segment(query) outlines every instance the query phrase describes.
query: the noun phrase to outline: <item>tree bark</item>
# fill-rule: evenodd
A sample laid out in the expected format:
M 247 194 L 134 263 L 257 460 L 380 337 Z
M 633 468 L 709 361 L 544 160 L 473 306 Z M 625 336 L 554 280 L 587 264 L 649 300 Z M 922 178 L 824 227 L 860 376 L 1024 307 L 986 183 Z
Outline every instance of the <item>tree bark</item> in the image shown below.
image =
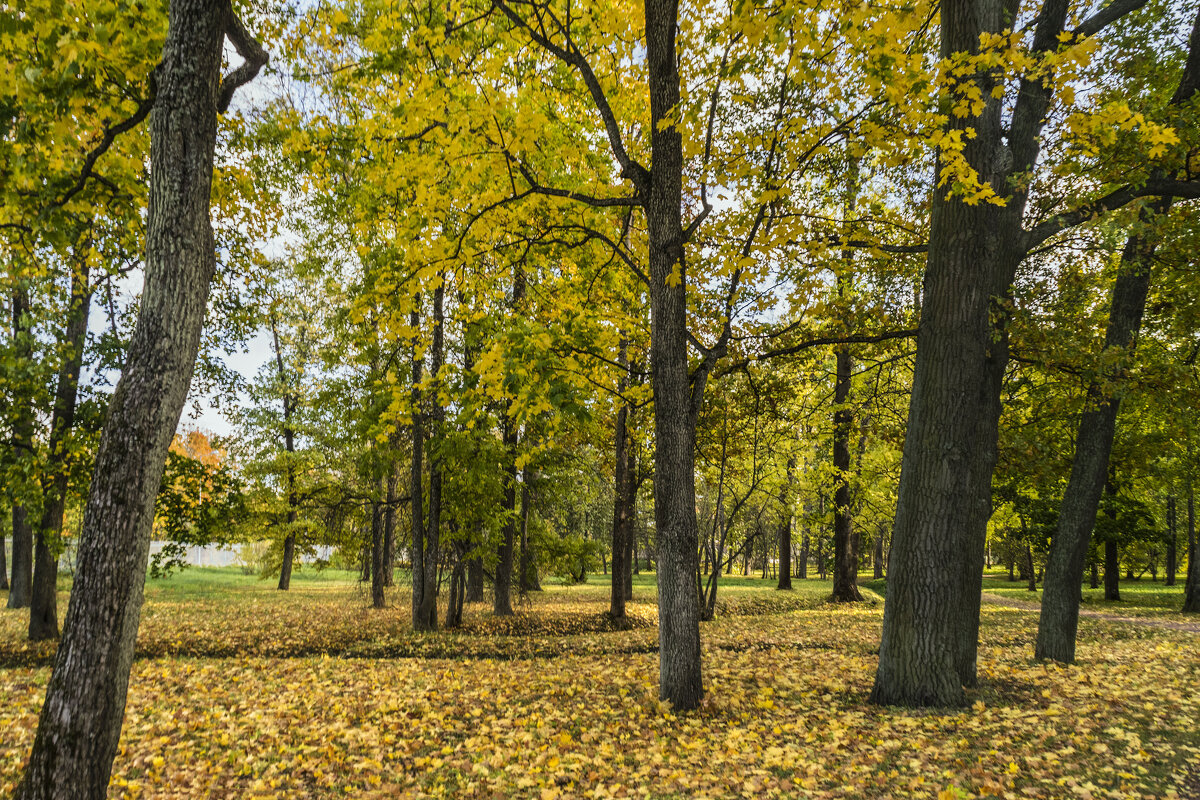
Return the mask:
M 1070 478 L 1062 500 L 1057 527 L 1052 539 L 1043 594 L 1035 657 L 1069 663 L 1074 661 L 1080 594 L 1079 588 L 1101 497 L 1109 471 L 1110 457 L 1122 393 L 1111 389 L 1106 392 L 1100 381 L 1093 381 L 1088 388 L 1086 408 L 1080 420 Z M 1103 355 L 1118 350 L 1132 355 L 1136 347 L 1150 282 L 1155 243 L 1140 231 L 1128 237 L 1123 251 L 1121 268 L 1113 287 Z M 1153 213 L 1144 210 L 1138 219 L 1141 226 L 1153 225 Z M 1157 203 L 1156 214 L 1165 214 L 1171 205 L 1169 199 Z M 1106 597 L 1109 591 L 1109 565 L 1106 561 Z M 1123 369 L 1111 378 L 1121 380 Z
M 1167 520 L 1168 536 L 1166 550 L 1165 563 L 1165 586 L 1172 586 L 1176 585 L 1176 573 L 1178 569 L 1177 544 L 1177 519 L 1176 500 L 1174 496 L 1169 496 L 1167 502 Z
M 520 510 L 520 587 L 522 592 L 540 591 L 541 589 L 537 574 L 537 566 L 534 562 L 528 536 L 529 518 L 531 509 L 530 490 L 530 474 L 527 466 L 522 472 Z
M 850 471 L 850 433 L 854 422 L 853 413 L 848 404 L 853 367 L 852 358 L 847 346 L 839 346 L 836 351 L 835 404 L 833 446 L 833 464 L 837 474 L 834 498 L 834 560 L 832 600 L 836 602 L 854 602 L 862 600 L 856 581 L 858 561 L 852 530 L 851 494 L 849 481 Z
M 875 532 L 874 552 L 872 560 L 873 564 L 873 579 L 878 580 L 884 578 L 884 531 L 881 525 Z
M 903 458 L 879 661 L 871 702 L 915 706 L 950 706 L 965 703 L 964 686 L 975 685 L 980 596 L 987 521 L 991 513 L 991 477 L 996 462 L 1002 378 L 1008 357 L 1007 308 L 1016 269 L 1024 256 L 1022 222 L 1028 189 L 1008 179 L 1035 167 L 1051 89 L 1040 78 L 1024 80 L 1007 134 L 1002 128 L 1002 101 L 992 96 L 996 76 L 983 72 L 959 78 L 977 88 L 985 102 L 978 116 L 948 118 L 947 130 L 963 136 L 965 162 L 999 194 L 1011 191 L 1003 208 L 986 202 L 967 203 L 951 194 L 950 182 L 939 183 L 943 161 L 940 152 L 935 175 L 929 245 L 916 360 Z M 942 5 L 940 57 L 978 52 L 981 33 L 1000 33 L 1015 16 L 1015 4 L 1007 0 L 950 0 Z M 1068 3 L 1049 0 L 1038 17 L 1032 46 L 1038 50 L 1054 49 L 1066 18 Z
M 786 468 L 786 483 L 780 490 L 781 517 L 779 537 L 779 546 L 780 560 L 777 590 L 793 590 L 791 578 L 792 568 L 791 558 L 792 552 L 792 530 L 794 523 L 794 515 L 791 511 L 788 494 L 790 488 L 794 482 L 795 458 L 789 457 Z
M 27 608 L 31 605 L 33 569 L 33 528 L 26 505 L 18 493 L 12 493 L 11 498 L 12 546 L 12 571 L 7 609 Z M 17 458 L 31 458 L 33 453 L 34 411 L 32 396 L 18 399 L 14 404 L 16 413 L 12 422 L 12 450 Z M 22 287 L 14 291 L 12 301 L 13 340 L 18 361 L 29 362 L 32 358 L 32 335 L 29 329 L 29 301 L 27 291 Z
M 465 602 L 485 602 L 485 579 L 482 559 L 478 556 L 468 559 L 467 565 L 467 578 L 465 596 Z
M 371 591 L 372 607 L 376 609 L 383 609 L 386 603 L 383 566 L 384 556 L 384 515 L 383 504 L 378 500 L 371 502 L 371 545 L 370 552 L 371 574 Z
M 1104 542 L 1104 588 L 1106 600 L 1121 600 L 1119 587 L 1120 577 L 1120 566 L 1118 545 L 1114 540 L 1110 539 Z
M 1185 599 L 1182 609 L 1183 613 L 1200 613 L 1200 541 L 1198 541 L 1195 522 L 1194 490 L 1189 483 L 1188 490 L 1187 512 L 1188 538 L 1188 569 L 1185 584 Z
M 628 496 L 631 486 L 627 424 L 630 404 L 623 398 L 628 386 L 628 339 L 623 337 L 620 342 L 617 361 L 622 371 L 618 381 L 618 394 L 620 405 L 617 412 L 615 427 L 614 494 L 614 511 L 612 531 L 612 578 L 609 615 L 613 620 L 625 620 L 626 587 L 625 574 L 627 567 L 628 540 L 632 538 Z
M 670 702 L 676 711 L 697 708 L 703 696 L 699 626 L 699 600 L 693 583 L 697 565 L 698 531 L 695 506 L 694 461 L 695 420 L 703 394 L 703 379 L 698 380 L 694 391 L 689 373 L 687 331 L 687 267 L 684 256 L 682 214 L 683 137 L 672 120 L 680 105 L 680 77 L 676 41 L 679 11 L 677 0 L 645 0 L 646 46 L 650 108 L 649 133 L 652 165 L 644 204 L 649 244 L 652 385 L 655 402 L 655 502 L 660 622 L 660 698 Z
M 288 509 L 286 530 L 280 576 L 277 588 L 282 591 L 289 590 L 294 561 L 296 538 L 295 527 L 298 516 L 297 512 L 298 502 L 295 483 L 296 483 L 294 458 L 295 450 L 295 432 L 293 422 L 293 414 L 295 406 L 295 395 L 290 389 L 290 375 L 284 364 L 276 319 L 272 316 L 271 321 L 272 337 L 276 360 L 277 374 L 282 392 L 284 445 L 286 454 L 286 486 Z
M 394 586 L 394 574 L 396 539 L 396 524 L 398 497 L 398 463 L 390 463 L 387 477 L 386 502 L 384 525 L 384 547 L 382 564 L 385 588 Z
M 47 475 L 43 487 L 43 510 L 35 541 L 35 558 L 28 635 L 34 641 L 57 638 L 59 634 L 57 620 L 57 594 L 58 560 L 70 471 L 70 455 L 67 451 L 67 438 L 73 428 L 78 394 L 78 383 L 85 347 L 91 296 L 87 260 L 81 257 L 71 279 L 72 287 L 67 322 L 62 341 L 67 351 L 58 374 L 48 447 Z
M 411 570 L 412 582 L 411 615 L 414 630 L 423 630 L 426 621 L 424 595 L 426 591 L 424 486 L 423 482 L 425 438 L 423 422 L 421 382 L 423 378 L 423 361 L 419 354 L 417 335 L 420 329 L 420 307 L 421 299 L 419 295 L 413 299 L 414 306 L 410 314 L 410 324 L 413 334 L 411 368 L 410 410 L 411 456 L 410 468 L 411 548 Z
M 27 769 L 15 796 L 21 799 L 102 800 L 105 796 L 121 729 L 142 599 L 154 509 L 168 450 L 189 387 L 216 261 L 209 209 L 218 108 L 237 86 L 252 77 L 266 57 L 234 17 L 228 2 L 209 0 L 172 0 L 155 105 L 151 118 L 151 161 L 144 291 L 124 370 L 111 399 L 98 451 L 81 533 L 78 564 L 61 643 L 57 652 Z M 227 32 L 247 59 L 246 66 L 219 85 L 223 34 Z
M 494 584 L 493 613 L 499 616 L 508 616 L 513 614 L 511 599 L 514 548 L 517 532 L 517 497 L 516 488 L 518 472 L 516 462 L 519 439 L 519 426 L 513 415 L 513 401 L 508 400 L 505 407 L 502 434 L 506 462 L 505 466 L 506 478 L 503 501 L 503 508 L 506 513 L 498 555 Z M 521 312 L 526 292 L 526 277 L 522 267 L 518 264 L 514 270 L 514 279 L 511 309 L 514 316 Z
M 440 560 L 440 538 L 443 471 L 443 459 L 440 449 L 444 433 L 445 413 L 440 401 L 437 382 L 444 378 L 441 374 L 444 360 L 444 278 L 433 291 L 433 326 L 430 353 L 430 371 L 433 382 L 430 407 L 431 435 L 433 450 L 429 460 L 428 509 L 422 562 L 423 572 L 421 604 L 414 617 L 414 630 L 436 630 L 438 624 L 437 613 L 438 571 Z

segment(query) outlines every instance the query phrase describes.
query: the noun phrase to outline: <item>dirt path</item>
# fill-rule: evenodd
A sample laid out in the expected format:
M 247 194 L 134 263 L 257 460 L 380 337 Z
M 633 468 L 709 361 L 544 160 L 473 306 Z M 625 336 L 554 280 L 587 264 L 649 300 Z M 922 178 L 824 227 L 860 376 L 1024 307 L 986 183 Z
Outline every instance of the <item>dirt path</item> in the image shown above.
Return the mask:
M 1125 623 L 1135 625 L 1196 633 L 1200 633 L 1200 623 L 1181 622 L 1143 617 L 1122 616 L 1089 609 L 1080 609 L 1080 616 L 1099 619 L 1104 621 Z M 985 603 L 1036 612 L 1040 610 L 1040 603 L 1025 600 L 1013 599 L 984 592 L 981 599 Z

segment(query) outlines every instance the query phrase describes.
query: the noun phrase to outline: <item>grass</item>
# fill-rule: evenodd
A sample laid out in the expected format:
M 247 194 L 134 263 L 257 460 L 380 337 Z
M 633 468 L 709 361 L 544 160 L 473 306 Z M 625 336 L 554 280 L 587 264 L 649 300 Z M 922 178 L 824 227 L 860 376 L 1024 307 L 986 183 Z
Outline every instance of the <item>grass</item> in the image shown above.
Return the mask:
M 872 707 L 866 702 L 877 658 L 881 604 L 828 604 L 829 581 L 795 581 L 795 592 L 776 592 L 773 581 L 723 575 L 719 618 L 702 626 L 706 699 L 700 711 L 678 715 L 657 700 L 657 626 L 653 574 L 635 577 L 632 630 L 614 630 L 604 622 L 610 584 L 602 574 L 579 586 L 548 586 L 513 618 L 495 619 L 485 604 L 469 606 L 463 631 L 416 635 L 409 631 L 407 588 L 390 590 L 388 609 L 374 612 L 353 573 L 299 573 L 285 594 L 268 582 L 230 570 L 194 570 L 149 584 L 111 798 L 417 797 L 898 797 L 1169 798 L 1189 793 L 1187 764 L 1200 758 L 1200 665 L 1195 634 L 1086 619 L 1081 623 L 1078 666 L 1047 666 L 1032 660 L 1033 624 L 1030 613 L 985 605 L 981 625 L 980 688 L 969 692 L 970 707 L 936 712 Z M 0 611 L 0 793 L 10 793 L 31 742 L 52 651 L 22 643 L 23 613 Z

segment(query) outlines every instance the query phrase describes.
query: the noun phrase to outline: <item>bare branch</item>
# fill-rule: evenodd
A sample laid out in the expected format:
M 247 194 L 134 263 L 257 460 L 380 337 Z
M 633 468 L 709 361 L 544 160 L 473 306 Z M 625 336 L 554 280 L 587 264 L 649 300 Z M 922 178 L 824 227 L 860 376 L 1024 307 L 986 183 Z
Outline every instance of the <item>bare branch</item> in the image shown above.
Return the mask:
M 1094 36 L 1110 24 L 1145 5 L 1148 0 L 1114 0 L 1094 14 L 1086 19 L 1071 32 L 1074 37 Z
M 789 346 L 766 351 L 757 355 L 735 361 L 718 372 L 719 376 L 741 370 L 753 363 L 794 354 L 803 350 L 825 345 L 878 343 L 896 339 L 916 337 L 919 329 L 906 329 L 878 334 L 858 334 L 839 336 L 828 336 L 811 339 Z
M 224 77 L 221 82 L 217 106 L 218 112 L 223 114 L 227 111 L 236 90 L 253 79 L 268 61 L 269 56 L 259 43 L 251 36 L 237 16 L 230 9 L 227 26 L 225 31 L 226 35 L 238 53 L 244 60 L 242 64 Z
M 1139 186 L 1127 185 L 1083 206 L 1054 216 L 1026 232 L 1022 248 L 1028 252 L 1049 238 L 1061 232 L 1120 208 L 1138 199 L 1146 197 L 1174 197 L 1192 199 L 1200 197 L 1200 181 L 1180 181 L 1163 178 L 1154 178 Z

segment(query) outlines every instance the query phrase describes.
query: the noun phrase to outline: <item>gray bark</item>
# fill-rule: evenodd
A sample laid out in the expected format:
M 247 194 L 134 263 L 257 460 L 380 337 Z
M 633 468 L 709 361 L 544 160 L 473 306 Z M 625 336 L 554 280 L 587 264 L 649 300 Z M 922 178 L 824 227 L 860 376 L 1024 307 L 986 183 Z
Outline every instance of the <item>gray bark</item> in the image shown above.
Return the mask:
M 1188 568 L 1185 585 L 1185 599 L 1182 609 L 1183 613 L 1200 613 L 1200 541 L 1197 537 L 1195 518 L 1194 490 L 1189 484 L 1188 489 L 1187 512 L 1188 550 Z
M 1167 502 L 1167 523 L 1168 533 L 1165 570 L 1166 570 L 1165 585 L 1173 587 L 1176 583 L 1176 573 L 1178 569 L 1177 556 L 1177 521 L 1176 500 L 1174 496 L 1169 496 Z
M 684 258 L 682 216 L 682 140 L 680 130 L 668 121 L 680 104 L 680 78 L 676 45 L 679 12 L 677 0 L 645 0 L 645 11 L 652 164 L 644 203 L 649 242 L 652 389 L 655 400 L 655 510 L 658 541 L 658 592 L 660 615 L 660 697 L 679 711 L 698 707 L 703 695 L 699 626 L 699 600 L 693 583 L 698 564 L 698 531 L 695 506 L 694 461 L 695 419 L 703 393 L 703 381 L 698 379 L 693 399 L 688 366 L 686 319 L 687 266 Z
M 947 121 L 949 130 L 972 129 L 962 153 L 969 165 L 1007 201 L 1003 208 L 984 202 L 968 205 L 935 182 L 921 320 L 895 524 L 879 664 L 871 699 L 875 703 L 920 706 L 960 705 L 966 700 L 962 687 L 975 685 L 980 595 L 987 520 L 991 512 L 991 476 L 996 462 L 1001 384 L 1008 357 L 1007 307 L 1015 272 L 1025 253 L 1023 221 L 1028 186 L 1009 179 L 1035 168 L 1051 90 L 1040 78 L 1023 80 L 1006 137 L 1002 127 L 1002 101 L 992 97 L 993 74 L 964 76 L 981 91 L 986 104 L 979 116 Z M 950 0 L 942 5 L 940 56 L 978 52 L 981 33 L 1000 33 L 1016 17 L 1013 0 Z M 1066 0 L 1047 0 L 1037 17 L 1032 46 L 1037 52 L 1055 49 L 1069 9 Z
M 1071 474 L 1061 505 L 1057 528 L 1052 538 L 1046 573 L 1035 654 L 1037 658 L 1069 663 L 1074 661 L 1081 582 L 1099 505 L 1109 469 L 1109 462 L 1122 395 L 1114 389 L 1105 390 L 1100 382 L 1095 381 L 1088 387 L 1087 406 L 1079 422 Z M 1127 239 L 1122 258 L 1122 268 L 1113 287 L 1104 351 L 1120 350 L 1132 354 L 1136 347 L 1150 282 L 1154 247 L 1153 241 L 1138 232 Z M 1151 213 L 1141 214 L 1141 223 L 1152 224 Z M 1165 214 L 1170 201 L 1162 201 L 1157 211 Z M 1110 580 L 1106 561 L 1106 594 Z
M 425 440 L 420 384 L 423 378 L 423 360 L 419 357 L 416 337 L 420 324 L 420 296 L 414 298 L 414 307 L 410 315 L 410 324 L 414 333 L 413 350 L 411 365 L 411 390 L 410 394 L 411 416 L 410 432 L 411 437 L 410 488 L 411 506 L 411 564 L 412 584 L 411 613 L 414 630 L 423 630 L 428 619 L 424 596 L 427 589 L 425 582 L 425 525 L 423 471 Z
M 33 530 L 28 511 L 22 499 L 14 493 L 11 500 L 12 546 L 11 580 L 7 605 L 9 609 L 27 608 L 31 605 L 33 568 Z M 33 447 L 34 413 L 32 397 L 15 398 L 12 426 L 12 447 L 15 458 L 31 458 Z M 12 317 L 13 337 L 17 359 L 28 362 L 32 357 L 32 335 L 29 329 L 29 301 L 27 291 L 19 287 L 12 295 Z
M 618 394 L 621 398 L 615 425 L 614 508 L 612 534 L 612 578 L 609 615 L 617 621 L 625 618 L 627 556 L 629 545 L 633 535 L 629 504 L 632 485 L 630 469 L 627 423 L 630 405 L 622 398 L 628 387 L 628 339 L 622 338 L 619 349 L 618 363 L 622 369 L 618 382 Z
M 780 556 L 779 571 L 777 586 L 777 590 L 792 590 L 792 531 L 794 524 L 794 515 L 792 514 L 788 496 L 790 488 L 794 482 L 795 458 L 789 457 L 786 467 L 786 483 L 780 490 L 780 503 L 782 508 L 779 538 L 779 552 Z
M 509 616 L 513 614 L 511 599 L 514 548 L 516 543 L 517 509 L 517 471 L 516 462 L 519 439 L 519 426 L 512 414 L 513 403 L 510 399 L 505 406 L 502 435 L 506 459 L 505 470 L 506 474 L 503 501 L 503 508 L 506 513 L 498 555 L 494 584 L 493 613 L 500 616 Z M 515 269 L 511 308 L 514 315 L 521 312 L 526 291 L 526 280 L 523 268 L 519 264 Z
M 142 601 L 154 507 L 169 446 L 189 387 L 216 260 L 209 211 L 217 114 L 238 84 L 250 79 L 266 57 L 233 16 L 229 3 L 210 0 L 172 0 L 155 105 L 151 118 L 151 180 L 148 213 L 145 283 L 138 320 L 124 369 L 111 400 L 88 497 L 73 591 L 30 758 L 17 799 L 102 800 L 105 796 L 121 728 Z M 222 40 L 226 31 L 247 58 L 247 68 L 219 84 Z
M 294 454 L 295 450 L 295 434 L 293 420 L 296 398 L 290 387 L 290 376 L 284 364 L 276 319 L 272 315 L 271 322 L 272 338 L 277 370 L 277 378 L 282 392 L 283 422 L 282 431 L 286 456 L 286 488 L 288 509 L 281 570 L 277 588 L 282 591 L 289 590 L 293 567 L 296 541 L 295 526 L 298 517 Z
M 435 384 L 432 392 L 429 415 L 430 419 L 433 450 L 429 460 L 429 481 L 427 515 L 424 539 L 422 591 L 421 603 L 414 617 L 414 630 L 436 630 L 438 622 L 437 616 L 438 569 L 440 561 L 440 544 L 441 510 L 443 475 L 440 447 L 444 424 L 444 411 L 439 400 L 436 381 L 441 380 L 444 354 L 443 324 L 444 280 L 435 289 L 433 295 L 433 326 L 430 353 L 430 374 Z
M 834 498 L 834 560 L 832 600 L 836 602 L 854 602 L 863 600 L 856 582 L 858 559 L 852 529 L 851 495 L 849 482 L 850 468 L 850 433 L 855 419 L 849 403 L 853 363 L 848 347 L 843 345 L 836 349 L 835 404 L 833 446 L 833 464 L 837 474 Z
M 58 556 L 69 481 L 70 463 L 66 440 L 73 427 L 77 402 L 79 374 L 82 366 L 91 298 L 87 259 L 82 258 L 72 276 L 72 287 L 67 321 L 62 340 L 67 352 L 58 374 L 48 447 L 47 475 L 43 487 L 43 510 L 35 541 L 35 558 L 28 634 L 31 641 L 58 638 L 57 601 Z

